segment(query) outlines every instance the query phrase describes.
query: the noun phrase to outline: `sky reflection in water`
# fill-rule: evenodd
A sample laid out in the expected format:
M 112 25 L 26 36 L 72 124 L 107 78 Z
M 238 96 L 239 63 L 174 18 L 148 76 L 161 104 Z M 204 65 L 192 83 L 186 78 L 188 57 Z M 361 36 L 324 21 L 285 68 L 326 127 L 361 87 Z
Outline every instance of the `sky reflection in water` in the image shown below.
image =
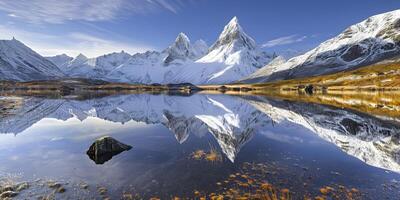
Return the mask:
M 303 183 L 311 178 L 309 190 L 316 191 L 322 186 L 334 183 L 359 188 L 373 196 L 384 192 L 380 185 L 400 181 L 398 154 L 398 139 L 399 127 L 396 123 L 383 121 L 370 116 L 330 107 L 274 100 L 258 97 L 236 97 L 220 95 L 194 95 L 190 97 L 141 94 L 137 95 L 113 96 L 87 100 L 28 98 L 1 98 L 2 101 L 14 102 L 15 107 L 4 112 L 0 124 L 0 154 L 1 163 L 0 170 L 1 174 L 20 173 L 24 179 L 32 180 L 39 178 L 74 181 L 84 181 L 90 184 L 108 186 L 111 193 L 125 190 L 129 187 L 146 196 L 191 195 L 194 190 L 213 191 L 215 183 L 240 170 L 243 163 L 269 163 L 275 167 L 278 173 L 266 181 L 282 186 L 300 194 L 304 193 Z M 86 155 L 86 151 L 95 140 L 105 134 L 133 147 L 130 151 L 123 152 L 102 165 L 97 165 Z M 191 154 L 200 149 L 207 151 L 214 149 L 223 156 L 223 161 L 213 163 L 191 159 Z

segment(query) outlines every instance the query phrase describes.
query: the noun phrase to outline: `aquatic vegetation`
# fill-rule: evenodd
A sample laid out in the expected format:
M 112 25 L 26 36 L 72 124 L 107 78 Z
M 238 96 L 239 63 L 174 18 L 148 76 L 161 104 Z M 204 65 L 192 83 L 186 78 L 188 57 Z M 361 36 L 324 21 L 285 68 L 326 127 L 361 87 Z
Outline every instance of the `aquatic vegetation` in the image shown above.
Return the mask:
M 196 160 L 200 160 L 204 158 L 206 154 L 204 151 L 205 150 L 197 150 L 191 154 L 191 158 Z
M 205 155 L 205 160 L 212 162 L 218 162 L 222 161 L 222 157 L 220 153 L 218 153 L 215 149 L 211 149 L 211 151 Z
M 362 199 L 362 196 L 358 189 L 353 188 L 349 189 L 342 185 L 337 185 L 335 186 L 328 186 L 322 187 L 319 189 L 320 195 L 319 195 L 313 198 L 315 199 L 322 200 L 328 199 L 341 200 L 357 200 Z M 310 197 L 309 197 L 305 197 L 305 199 L 314 199 Z
M 239 172 L 228 175 L 225 180 L 221 181 L 215 183 L 215 191 L 210 193 L 205 193 L 197 190 L 193 191 L 194 199 L 209 199 L 213 200 L 238 199 L 248 199 L 271 200 L 288 200 L 297 199 L 300 197 L 293 195 L 296 194 L 288 188 L 283 188 L 280 186 L 270 183 L 266 178 L 265 174 L 273 174 L 273 167 L 264 163 L 249 163 L 245 162 L 242 166 Z M 341 185 L 335 185 L 333 186 L 325 186 L 320 188 L 319 191 L 308 191 L 308 195 L 304 195 L 302 198 L 306 200 L 312 200 L 310 199 L 321 200 L 331 199 L 338 200 L 356 200 L 361 199 L 361 194 L 358 189 L 353 188 L 349 189 Z M 186 199 L 188 198 L 183 198 L 175 197 L 175 199 Z M 197 154 L 204 154 L 200 150 Z
M 222 156 L 216 149 L 216 148 L 211 147 L 210 151 L 198 150 L 192 153 L 190 157 L 195 160 L 204 160 L 210 162 L 222 162 L 223 160 Z
M 268 171 L 269 166 L 263 164 L 245 163 L 241 168 L 241 172 L 234 173 L 229 175 L 225 181 L 216 183 L 217 187 L 217 191 L 209 195 L 209 199 L 249 199 L 272 200 L 287 200 L 292 199 L 292 195 L 289 189 L 285 188 L 280 189 L 270 183 L 266 182 L 263 177 L 259 175 Z

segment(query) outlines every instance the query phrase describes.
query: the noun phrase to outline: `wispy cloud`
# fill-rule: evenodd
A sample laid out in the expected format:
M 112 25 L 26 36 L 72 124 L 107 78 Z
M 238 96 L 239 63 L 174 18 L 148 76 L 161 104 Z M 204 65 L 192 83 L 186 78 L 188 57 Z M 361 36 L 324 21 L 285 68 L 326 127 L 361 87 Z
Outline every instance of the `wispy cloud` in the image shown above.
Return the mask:
M 0 1 L 0 10 L 6 13 L 9 17 L 22 19 L 32 23 L 48 23 L 59 24 L 64 22 L 73 20 L 96 21 L 103 21 L 112 20 L 125 15 L 132 14 L 147 13 L 162 9 L 171 12 L 176 13 L 181 9 L 182 5 L 181 0 L 102 0 L 98 0 L 94 1 L 90 0 L 70 0 L 66 1 L 48 0 L 9 0 L 5 1 Z
M 269 41 L 263 44 L 262 47 L 263 48 L 265 48 L 277 46 L 291 44 L 301 42 L 307 38 L 307 36 L 291 35 L 290 36 L 286 36 L 277 38 Z
M 106 39 L 89 34 L 76 32 L 63 34 L 64 35 L 54 35 L 36 32 L 28 31 L 5 25 L 0 25 L 0 39 L 10 39 L 13 37 L 21 41 L 43 56 L 50 56 L 65 53 L 71 56 L 75 56 L 81 53 L 85 54 L 86 56 L 93 57 L 102 55 L 113 52 L 118 52 L 123 50 L 132 54 L 138 52 L 142 52 L 154 49 L 153 47 L 138 43 L 130 43 Z
M 174 13 L 177 13 L 178 12 L 178 8 L 175 4 L 171 4 L 172 1 L 168 2 L 165 0 L 147 0 L 148 2 L 154 4 L 152 5 L 160 6 Z

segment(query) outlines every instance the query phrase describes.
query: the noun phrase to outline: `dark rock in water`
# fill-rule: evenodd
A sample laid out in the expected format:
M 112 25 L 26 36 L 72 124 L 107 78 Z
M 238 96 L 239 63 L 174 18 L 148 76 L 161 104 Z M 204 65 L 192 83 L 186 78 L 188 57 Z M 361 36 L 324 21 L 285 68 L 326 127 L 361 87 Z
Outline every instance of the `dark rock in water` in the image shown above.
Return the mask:
M 122 143 L 111 137 L 107 136 L 106 136 L 96 140 L 90 147 L 88 151 L 87 150 L 87 155 L 97 164 L 103 164 L 108 161 L 114 156 L 120 154 L 121 152 L 130 150 L 132 147 L 128 145 Z
M 241 90 L 239 91 L 247 92 L 252 90 L 252 88 L 244 87 L 243 87 L 239 89 Z
M 217 89 L 223 93 L 224 93 L 229 89 L 225 86 L 221 86 Z
M 194 85 L 190 83 L 181 83 L 177 84 L 169 84 L 165 85 L 170 89 L 168 90 L 186 90 L 197 91 L 201 90 L 200 88 L 195 85 Z
M 310 95 L 314 94 L 313 93 L 314 87 L 313 85 L 307 85 L 305 88 L 305 92 Z

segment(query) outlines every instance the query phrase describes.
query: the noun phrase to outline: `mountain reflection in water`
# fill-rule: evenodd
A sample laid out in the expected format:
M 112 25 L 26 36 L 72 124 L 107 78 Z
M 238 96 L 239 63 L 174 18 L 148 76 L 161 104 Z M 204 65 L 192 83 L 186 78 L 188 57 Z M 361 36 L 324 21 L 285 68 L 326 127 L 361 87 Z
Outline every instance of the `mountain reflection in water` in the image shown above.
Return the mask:
M 288 124 L 295 124 L 313 133 L 324 140 L 335 145 L 348 154 L 372 166 L 400 173 L 400 146 L 399 141 L 400 127 L 396 121 L 386 121 L 368 114 L 321 105 L 273 99 L 262 96 L 240 96 L 196 94 L 188 97 L 144 94 L 134 94 L 132 95 L 119 95 L 80 100 L 67 98 L 57 99 L 52 99 L 33 97 L 0 97 L 0 133 L 18 135 L 43 120 L 50 118 L 65 121 L 72 119 L 77 119 L 81 121 L 91 118 L 101 119 L 106 121 L 123 124 L 134 121 L 147 125 L 162 125 L 172 132 L 179 144 L 185 144 L 189 137 L 195 136 L 200 137 L 210 134 L 216 141 L 225 157 L 233 164 L 240 151 L 257 133 L 280 141 L 288 139 L 283 135 L 271 134 L 270 128 Z M 289 138 L 295 142 L 301 141 L 302 138 Z M 135 152 L 135 145 L 131 151 Z

